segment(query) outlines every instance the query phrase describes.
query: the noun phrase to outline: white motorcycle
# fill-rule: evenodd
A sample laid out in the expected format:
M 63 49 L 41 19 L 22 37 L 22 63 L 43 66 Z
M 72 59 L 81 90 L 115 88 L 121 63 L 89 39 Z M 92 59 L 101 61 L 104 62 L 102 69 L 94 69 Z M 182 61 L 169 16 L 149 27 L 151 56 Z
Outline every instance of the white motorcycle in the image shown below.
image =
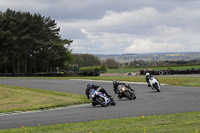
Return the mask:
M 156 78 L 152 77 L 150 77 L 149 82 L 152 89 L 156 89 L 159 93 L 160 91 L 160 84 Z

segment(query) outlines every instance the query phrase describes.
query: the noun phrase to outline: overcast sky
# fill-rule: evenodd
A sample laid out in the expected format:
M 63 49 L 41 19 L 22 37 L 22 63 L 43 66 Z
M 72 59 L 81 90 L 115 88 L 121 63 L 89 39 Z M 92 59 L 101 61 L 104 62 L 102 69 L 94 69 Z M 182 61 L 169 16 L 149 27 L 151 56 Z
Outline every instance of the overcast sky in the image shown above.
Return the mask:
M 60 33 L 63 39 L 72 39 L 73 41 L 71 48 L 73 49 L 73 53 L 106 54 L 142 53 L 173 52 L 200 52 L 200 0 L 0 0 L 0 9 L 3 13 L 7 8 L 18 11 L 35 13 L 39 13 L 42 15 L 56 20 L 57 24 L 61 29 Z

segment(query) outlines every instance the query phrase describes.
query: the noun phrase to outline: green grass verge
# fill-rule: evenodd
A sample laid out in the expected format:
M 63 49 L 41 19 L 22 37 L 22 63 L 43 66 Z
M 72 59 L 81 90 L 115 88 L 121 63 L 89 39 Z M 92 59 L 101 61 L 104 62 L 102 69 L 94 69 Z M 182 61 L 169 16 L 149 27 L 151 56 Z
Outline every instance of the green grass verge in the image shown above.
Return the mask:
M 24 127 L 22 126 L 21 128 L 4 130 L 0 130 L 0 133 L 42 133 L 46 132 L 51 133 L 195 133 L 200 132 L 200 112 L 190 112 L 188 113 L 180 113 L 164 115 L 145 116 L 116 119 L 102 120 L 97 120 L 89 122 L 77 123 L 73 123 L 59 124 L 48 126 L 43 126 L 39 124 L 35 127 Z
M 52 108 L 77 104 L 80 104 L 89 102 L 86 97 L 85 95 L 81 95 L 68 93 L 65 93 L 50 91 L 38 89 L 34 89 L 22 87 L 12 86 L 4 85 L 0 85 L 0 113 L 6 112 L 23 111 Z
M 156 77 L 159 79 L 160 83 L 165 84 L 179 86 L 189 86 L 200 87 L 200 77 Z M 137 82 L 146 82 L 145 77 L 146 76 L 142 76 L 128 77 L 116 77 L 118 76 L 109 77 L 105 76 L 107 77 L 84 77 L 81 79 L 85 79 L 100 80 L 104 80 L 111 81 L 115 80 L 120 81 Z
M 160 83 L 165 84 L 179 86 L 189 86 L 200 87 L 200 77 L 156 77 L 159 79 Z M 144 76 L 140 77 L 142 76 L 130 77 L 116 77 L 118 76 L 109 77 L 105 76 L 107 77 L 85 77 L 81 79 L 85 79 L 100 80 L 114 81 L 113 80 L 121 81 L 136 82 L 146 82 L 145 78 Z
M 137 67 L 125 68 L 111 69 L 107 69 L 107 73 L 124 73 L 135 72 L 136 70 L 145 69 L 161 70 L 165 70 L 170 69 L 175 70 L 182 69 L 180 70 L 188 69 L 192 69 L 192 68 L 196 69 L 200 69 L 200 65 L 187 65 L 183 66 L 171 66 L 159 67 L 161 66 L 157 67 Z

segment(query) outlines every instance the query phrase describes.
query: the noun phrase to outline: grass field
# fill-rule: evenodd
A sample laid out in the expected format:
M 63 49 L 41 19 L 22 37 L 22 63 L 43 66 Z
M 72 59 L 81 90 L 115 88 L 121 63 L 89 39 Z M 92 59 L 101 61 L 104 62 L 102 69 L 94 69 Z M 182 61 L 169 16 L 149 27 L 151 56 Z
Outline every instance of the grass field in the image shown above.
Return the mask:
M 70 105 L 86 103 L 89 102 L 86 98 L 85 95 L 81 95 L 75 94 L 65 93 L 49 91 L 37 89 L 33 89 L 22 87 L 12 86 L 4 85 L 0 85 L 0 113 L 5 112 L 24 111 L 32 110 L 43 109 L 58 107 Z
M 200 112 L 191 112 L 189 113 L 180 113 L 164 115 L 145 116 L 135 117 L 123 118 L 119 119 L 99 120 L 94 121 L 79 123 L 73 123 L 59 124 L 48 126 L 43 126 L 39 124 L 38 125 L 37 127 L 24 127 L 22 126 L 21 128 L 4 130 L 0 130 L 0 133 L 42 133 L 46 132 L 51 133 L 196 133 L 200 132 Z
M 183 70 L 185 69 L 189 69 L 193 68 L 196 69 L 200 69 L 200 65 L 191 65 L 189 66 L 173 66 L 159 67 L 145 67 L 147 68 L 143 67 L 138 67 L 126 68 L 112 69 L 107 69 L 107 73 L 123 73 L 136 72 L 134 71 L 142 69 L 146 69 L 149 68 L 147 69 L 160 70 L 165 70 L 169 69 L 169 68 L 174 70 L 183 69 Z

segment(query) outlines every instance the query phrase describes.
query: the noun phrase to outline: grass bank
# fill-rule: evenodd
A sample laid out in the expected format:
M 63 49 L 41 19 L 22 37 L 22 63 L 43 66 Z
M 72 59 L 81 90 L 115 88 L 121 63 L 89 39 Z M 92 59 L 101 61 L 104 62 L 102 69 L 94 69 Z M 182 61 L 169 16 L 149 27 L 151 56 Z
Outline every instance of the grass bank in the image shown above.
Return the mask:
M 188 113 L 180 113 L 164 115 L 145 116 L 135 117 L 116 119 L 102 120 L 98 120 L 89 122 L 77 123 L 73 123 L 59 124 L 48 126 L 43 126 L 39 124 L 38 125 L 37 127 L 23 127 L 15 129 L 4 130 L 0 130 L 0 133 L 42 133 L 46 132 L 51 133 L 196 133 L 200 132 L 200 112 L 192 112 Z
M 170 85 L 181 86 L 187 86 L 200 87 L 200 77 L 157 77 L 160 82 L 161 83 Z M 84 77 L 81 79 L 85 79 L 100 80 L 104 80 L 111 81 L 115 80 L 120 81 L 137 82 L 146 82 L 146 81 L 144 76 L 140 77 L 142 76 L 130 77 L 120 77 L 112 76 L 114 77 L 109 77 L 105 76 L 107 77 Z
M 72 105 L 76 104 L 80 104 L 90 102 L 86 99 L 85 95 L 81 95 L 68 93 L 64 93 L 51 91 L 42 90 L 38 89 L 34 89 L 22 87 L 12 86 L 4 85 L 0 85 L 0 113 L 5 112 L 24 111 L 41 109 L 45 109 L 57 107 Z

